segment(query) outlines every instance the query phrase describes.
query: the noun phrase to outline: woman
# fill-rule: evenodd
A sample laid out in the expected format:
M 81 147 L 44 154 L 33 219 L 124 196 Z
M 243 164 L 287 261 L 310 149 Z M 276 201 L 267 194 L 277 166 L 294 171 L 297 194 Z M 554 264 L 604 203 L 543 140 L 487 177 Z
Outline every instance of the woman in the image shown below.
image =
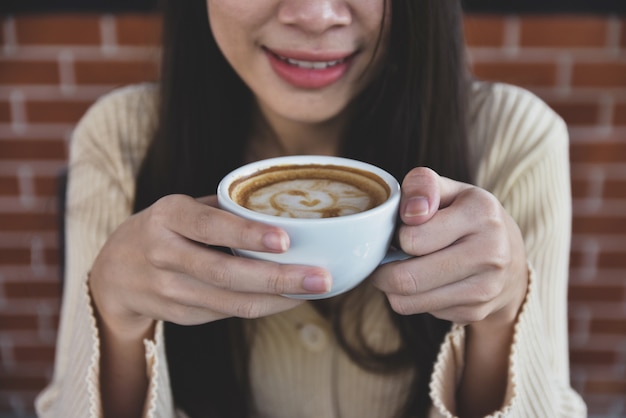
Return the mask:
M 72 143 L 67 222 L 67 276 L 54 379 L 36 403 L 41 416 L 82 416 L 299 417 L 426 417 L 453 416 L 584 417 L 586 407 L 569 386 L 566 321 L 566 296 L 570 211 L 566 128 L 559 118 L 531 94 L 510 86 L 480 84 L 469 79 L 464 62 L 459 1 L 349 0 L 189 0 L 166 5 L 163 74 L 160 86 L 133 86 L 108 95 L 92 108 L 77 127 Z M 403 183 L 397 244 L 415 258 L 382 266 L 359 287 L 345 295 L 320 302 L 304 302 L 279 296 L 283 293 L 325 293 L 333 280 L 325 270 L 310 266 L 283 266 L 235 257 L 222 249 L 232 247 L 274 252 L 286 251 L 290 241 L 283 230 L 242 220 L 216 208 L 215 187 L 223 175 L 245 162 L 286 154 L 329 154 L 370 161 L 393 173 Z

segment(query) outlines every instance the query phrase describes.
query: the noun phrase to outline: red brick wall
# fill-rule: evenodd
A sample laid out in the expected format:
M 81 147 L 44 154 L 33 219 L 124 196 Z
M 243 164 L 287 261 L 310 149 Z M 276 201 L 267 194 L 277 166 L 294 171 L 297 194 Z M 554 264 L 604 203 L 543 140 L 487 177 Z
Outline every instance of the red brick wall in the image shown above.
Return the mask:
M 574 207 L 573 238 L 571 254 L 569 298 L 570 304 L 570 342 L 573 386 L 585 396 L 591 417 L 626 417 L 626 19 L 602 16 L 563 16 L 541 17 L 519 16 L 473 16 L 467 18 L 467 33 L 474 70 L 479 77 L 506 81 L 527 87 L 548 102 L 569 123 L 571 142 L 570 153 Z
M 60 299 L 56 218 L 55 177 L 66 163 L 67 144 L 72 128 L 91 102 L 116 86 L 157 78 L 159 18 L 149 15 L 49 15 L 0 18 L 0 415 L 32 415 L 32 400 L 50 378 Z M 564 16 L 540 17 L 506 16 L 468 16 L 467 31 L 473 68 L 478 77 L 521 84 L 538 94 L 563 116 L 570 126 L 574 216 L 570 288 L 570 311 L 572 382 L 589 403 L 591 417 L 621 417 L 626 415 L 626 19 L 601 16 Z

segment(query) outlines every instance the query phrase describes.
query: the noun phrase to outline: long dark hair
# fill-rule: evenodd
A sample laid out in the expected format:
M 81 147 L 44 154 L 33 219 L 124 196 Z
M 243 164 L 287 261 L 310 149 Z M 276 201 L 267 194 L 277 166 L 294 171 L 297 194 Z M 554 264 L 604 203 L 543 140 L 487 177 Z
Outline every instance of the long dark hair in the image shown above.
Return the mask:
M 470 78 L 465 64 L 461 6 L 459 0 L 385 0 L 392 2 L 392 24 L 385 59 L 381 73 L 354 102 L 353 120 L 341 145 L 340 153 L 344 156 L 367 161 L 386 169 L 401 180 L 412 167 L 429 166 L 442 175 L 462 181 L 470 181 L 466 150 L 467 126 L 466 106 Z M 159 125 L 137 178 L 135 212 L 145 208 L 166 194 L 182 193 L 197 197 L 215 193 L 217 183 L 228 172 L 243 163 L 243 154 L 250 124 L 240 122 L 250 119 L 253 103 L 251 93 L 226 62 L 214 41 L 207 19 L 206 0 L 164 1 L 164 41 L 160 98 Z M 192 327 L 165 323 L 166 347 L 173 394 L 176 405 L 192 417 L 247 417 L 250 412 L 250 392 L 247 375 L 247 357 L 241 319 L 234 318 Z M 416 371 L 411 398 L 399 414 L 408 417 L 424 416 L 430 405 L 428 384 L 439 347 L 450 325 L 427 314 L 403 316 L 390 312 L 404 343 L 396 353 L 377 354 L 364 344 L 356 345 L 345 337 L 345 328 L 362 329 L 358 324 L 342 321 L 344 311 L 360 312 L 359 298 L 346 297 L 330 314 L 338 340 L 350 357 L 364 368 L 383 373 L 413 366 Z

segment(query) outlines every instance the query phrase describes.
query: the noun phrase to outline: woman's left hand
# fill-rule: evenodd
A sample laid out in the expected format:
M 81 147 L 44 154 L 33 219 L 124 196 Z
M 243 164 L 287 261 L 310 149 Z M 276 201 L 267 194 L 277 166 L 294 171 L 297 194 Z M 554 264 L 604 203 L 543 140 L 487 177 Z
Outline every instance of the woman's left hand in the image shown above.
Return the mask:
M 525 248 L 520 231 L 516 223 L 492 194 L 480 188 L 441 177 L 429 169 L 420 167 L 412 170 L 403 180 L 400 210 L 401 221 L 397 236 L 402 251 L 417 257 L 402 261 L 386 264 L 377 269 L 371 277 L 373 284 L 385 293 L 394 311 L 406 315 L 428 312 L 439 318 L 463 324 L 479 324 L 510 325 L 515 319 L 526 294 L 528 279 Z

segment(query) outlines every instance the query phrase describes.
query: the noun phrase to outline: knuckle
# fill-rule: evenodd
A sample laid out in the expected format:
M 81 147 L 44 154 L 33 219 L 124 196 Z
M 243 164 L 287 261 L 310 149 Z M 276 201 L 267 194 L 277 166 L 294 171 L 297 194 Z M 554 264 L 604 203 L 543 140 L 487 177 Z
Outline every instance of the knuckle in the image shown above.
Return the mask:
M 288 287 L 287 281 L 285 278 L 287 274 L 286 270 L 286 266 L 279 265 L 272 269 L 266 277 L 266 284 L 268 292 L 277 294 L 288 293 L 290 289 Z
M 193 217 L 192 222 L 193 222 L 192 226 L 194 230 L 199 236 L 206 237 L 210 237 L 211 233 L 212 225 L 211 226 L 212 216 L 208 213 L 200 213 Z
M 476 302 L 485 303 L 490 301 L 497 297 L 500 293 L 502 287 L 499 281 L 493 280 L 482 280 L 479 284 L 475 286 L 475 290 L 474 293 Z
M 409 303 L 407 298 L 396 295 L 389 295 L 388 300 L 392 310 L 396 313 L 404 316 L 413 314 L 413 304 Z
M 180 283 L 173 275 L 169 274 L 160 274 L 153 278 L 152 282 L 155 289 L 158 294 L 163 298 L 168 301 L 173 302 L 177 302 L 181 300 L 184 293 Z
M 483 261 L 489 270 L 494 271 L 501 271 L 506 269 L 510 264 L 512 260 L 512 253 L 507 241 L 503 236 L 497 236 L 492 238 L 482 246 Z
M 190 312 L 190 308 L 184 305 L 178 303 L 170 302 L 167 308 L 168 316 L 169 316 L 168 320 L 179 325 L 188 325 L 189 323 Z
M 180 197 L 179 195 L 166 195 L 157 200 L 151 207 L 150 211 L 151 219 L 154 221 L 161 221 L 171 216 L 171 213 L 176 213 L 176 208 L 178 204 Z
M 211 278 L 212 284 L 220 288 L 224 289 L 228 289 L 232 288 L 233 284 L 233 279 L 230 273 L 230 270 L 227 263 L 213 263 L 212 266 L 212 271 Z
M 256 238 L 256 226 L 253 222 L 247 221 L 242 223 L 242 225 L 237 229 L 236 238 L 239 245 L 250 245 L 250 243 L 254 242 Z
M 435 171 L 427 167 L 415 167 L 407 173 L 405 177 L 405 181 L 413 181 L 419 184 L 425 184 L 436 183 L 438 175 Z
M 398 237 L 401 248 L 406 252 L 413 254 L 418 255 L 419 253 L 418 249 L 420 244 L 419 234 L 417 232 L 417 228 L 411 227 L 406 225 L 402 225 L 398 230 Z
M 391 286 L 395 289 L 395 293 L 400 295 L 405 296 L 415 295 L 419 290 L 418 283 L 418 278 L 415 274 L 413 270 L 408 268 L 399 266 L 395 273 L 391 275 L 390 282 Z
M 259 303 L 251 299 L 242 300 L 235 304 L 234 309 L 234 316 L 241 318 L 248 319 L 256 319 L 261 317 L 263 313 Z
M 169 263 L 170 252 L 166 250 L 164 246 L 159 245 L 150 246 L 146 251 L 145 257 L 149 264 L 159 269 L 164 269 L 168 267 Z
M 469 309 L 466 314 L 466 322 L 470 323 L 474 323 L 483 321 L 488 315 L 489 311 L 485 305 L 480 305 L 480 306 Z
M 454 322 L 466 324 L 475 323 L 479 322 L 483 320 L 488 316 L 488 312 L 482 305 L 480 306 L 472 305 L 474 306 L 463 305 L 465 306 L 459 306 L 451 309 L 447 315 L 445 315 L 448 319 Z
M 504 245 L 497 245 L 495 249 L 491 253 L 489 264 L 494 270 L 503 270 L 510 264 L 511 260 L 511 255 L 509 250 L 508 252 L 508 247 Z
M 477 209 L 479 212 L 481 220 L 484 226 L 494 229 L 503 227 L 502 207 L 498 199 L 492 194 L 482 189 L 474 187 L 469 190 L 470 194 L 475 196 L 475 202 L 477 202 Z

